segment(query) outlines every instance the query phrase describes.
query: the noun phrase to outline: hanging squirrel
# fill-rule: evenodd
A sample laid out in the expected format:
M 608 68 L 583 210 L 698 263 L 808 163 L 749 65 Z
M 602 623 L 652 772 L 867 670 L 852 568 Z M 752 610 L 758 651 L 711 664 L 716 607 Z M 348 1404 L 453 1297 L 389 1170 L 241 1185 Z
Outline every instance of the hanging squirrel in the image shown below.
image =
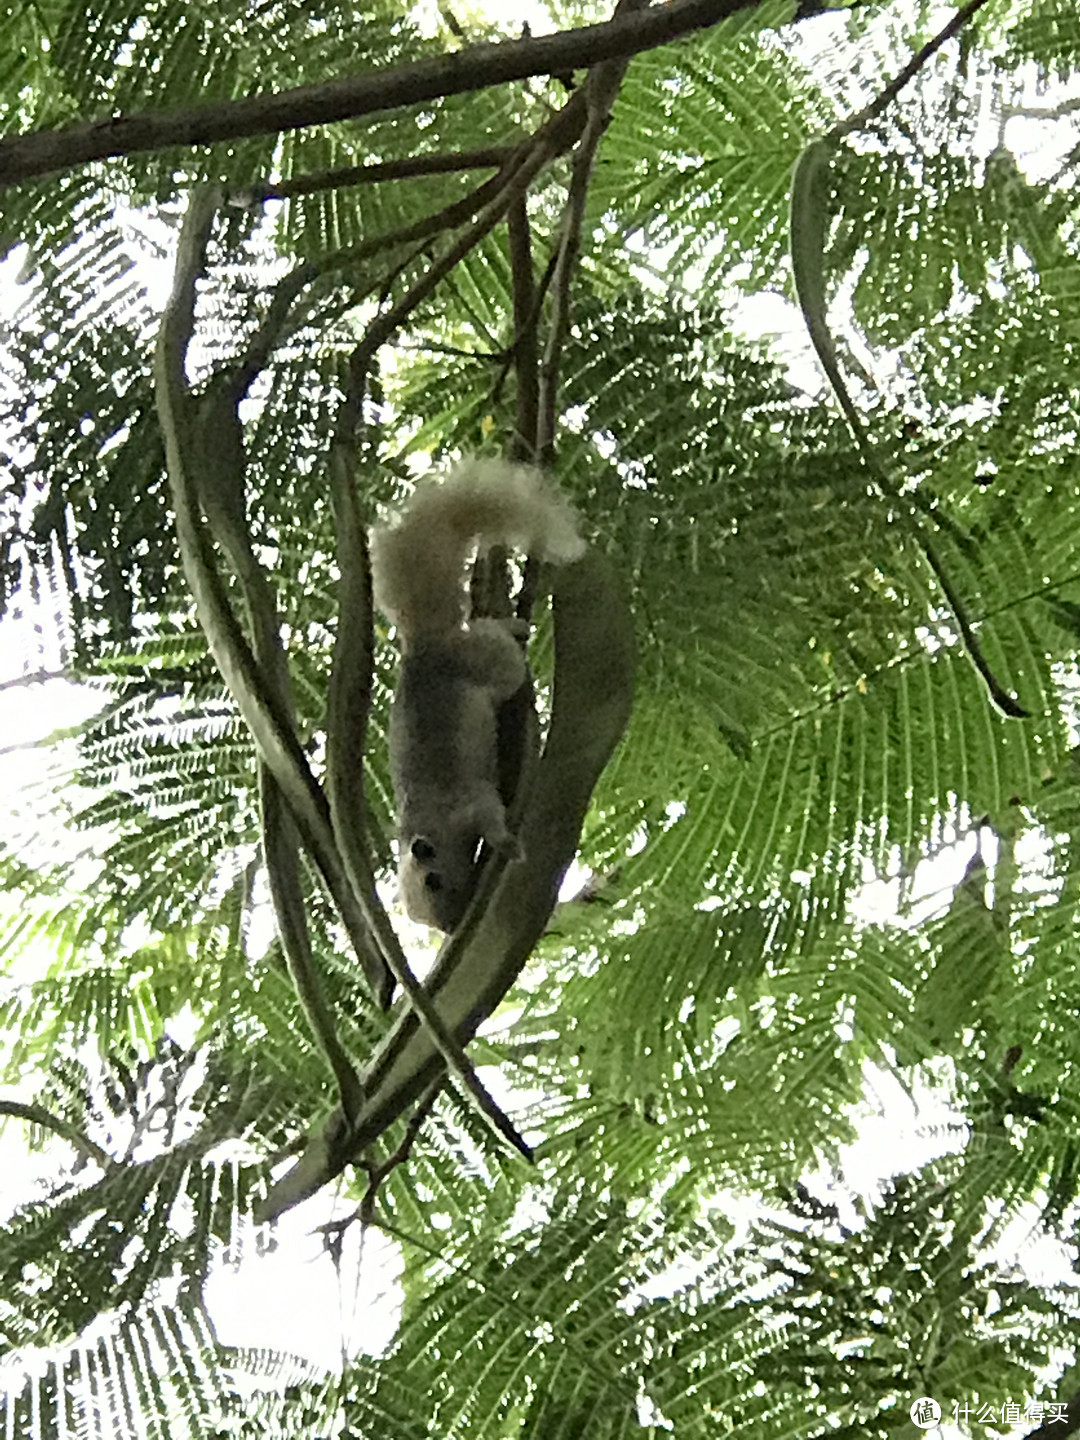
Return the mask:
M 573 512 L 538 471 L 499 460 L 473 459 L 461 463 L 441 481 L 423 481 L 394 522 L 374 530 L 370 542 L 375 603 L 395 626 L 402 662 L 389 725 L 390 766 L 398 811 L 400 884 L 406 911 L 414 919 L 449 932 L 459 923 L 475 888 L 479 844 L 517 855 L 517 842 L 509 833 L 498 783 L 497 712 L 521 686 L 527 674 L 522 642 L 525 622 L 490 618 L 466 620 L 468 565 L 474 553 L 500 544 L 554 563 L 569 563 L 585 553 Z

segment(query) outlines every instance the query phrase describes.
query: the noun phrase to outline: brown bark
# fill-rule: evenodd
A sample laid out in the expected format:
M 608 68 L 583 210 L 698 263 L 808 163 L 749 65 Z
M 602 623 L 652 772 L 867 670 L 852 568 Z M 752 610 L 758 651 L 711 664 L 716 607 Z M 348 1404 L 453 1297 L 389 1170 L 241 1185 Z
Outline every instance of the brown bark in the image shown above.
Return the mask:
M 599 24 L 540 37 L 479 45 L 387 71 L 348 76 L 279 92 L 208 103 L 169 113 L 146 113 L 102 119 L 57 130 L 42 130 L 0 140 L 0 187 L 98 159 L 275 133 L 339 121 L 473 91 L 539 74 L 565 73 L 658 47 L 751 6 L 755 0 L 677 0 L 673 3 Z

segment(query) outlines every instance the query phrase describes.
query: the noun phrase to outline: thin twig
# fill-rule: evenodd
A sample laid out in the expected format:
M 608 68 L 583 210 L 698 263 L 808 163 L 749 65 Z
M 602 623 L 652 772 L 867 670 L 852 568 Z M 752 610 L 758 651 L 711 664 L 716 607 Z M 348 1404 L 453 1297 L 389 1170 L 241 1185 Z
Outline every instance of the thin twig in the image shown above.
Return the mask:
M 303 262 L 286 275 L 274 288 L 273 296 L 261 323 L 247 345 L 242 356 L 233 368 L 230 380 L 229 391 L 236 404 L 245 397 L 254 381 L 268 362 L 273 349 L 279 341 L 283 326 L 296 299 L 319 275 L 320 267 L 311 262 Z
M 474 215 L 503 189 L 508 175 L 531 145 L 531 140 L 517 147 L 496 174 L 472 189 L 466 195 L 431 214 L 398 229 L 373 236 L 361 242 L 332 253 L 320 264 L 323 271 L 352 266 L 387 250 L 428 240 L 441 233 L 456 228 Z
M 344 1235 L 353 1224 L 360 1222 L 364 1231 L 375 1222 L 374 1208 L 379 1189 L 392 1172 L 407 1160 L 423 1125 L 444 1085 L 444 1076 L 438 1076 L 428 1087 L 419 1100 L 408 1122 L 401 1142 L 383 1162 L 377 1164 L 363 1159 L 357 1162 L 365 1168 L 368 1176 L 368 1184 L 361 1202 L 347 1216 L 329 1221 L 317 1227 L 315 1232 L 323 1236 L 325 1246 L 337 1264 L 340 1260 Z M 362 1233 L 360 1243 L 362 1248 L 364 1241 Z
M 829 133 L 830 138 L 838 138 L 862 128 L 884 111 L 906 85 L 914 78 L 941 46 L 958 33 L 972 16 L 985 4 L 987 0 L 969 0 L 936 35 L 915 54 L 909 62 L 865 109 L 834 126 Z
M 423 1125 L 444 1085 L 444 1077 L 439 1075 L 427 1088 L 419 1100 L 407 1124 L 402 1140 L 385 1161 L 368 1167 L 369 1184 L 357 1211 L 365 1228 L 374 1221 L 374 1209 L 379 1190 L 391 1173 L 407 1160 Z
M 361 899 L 364 916 L 389 969 L 386 995 L 389 1000 L 394 972 L 382 938 L 387 922 L 374 885 L 374 867 L 366 831 L 365 758 L 374 666 L 373 606 L 367 539 L 355 483 L 353 432 L 346 414 L 351 415 L 352 401 L 348 391 L 338 411 L 330 444 L 329 475 L 339 577 L 337 589 L 337 619 L 328 692 L 326 723 L 326 784 L 332 825 L 352 889 Z M 371 920 L 375 913 L 381 918 L 377 924 Z
M 574 153 L 570 186 L 564 211 L 554 273 L 552 314 L 547 344 L 541 366 L 536 453 L 539 464 L 550 466 L 554 459 L 560 361 L 570 322 L 570 288 L 581 245 L 581 236 L 590 179 L 597 149 L 610 118 L 610 113 L 629 62 L 625 60 L 608 61 L 590 71 L 585 87 L 588 116 L 584 131 Z M 619 8 L 627 12 L 640 8 L 642 0 L 619 0 Z
M 389 161 L 339 168 L 277 182 L 262 182 L 238 190 L 229 195 L 229 202 L 245 206 L 288 199 L 332 189 L 383 182 L 406 178 L 459 172 L 473 169 L 496 168 L 504 164 L 511 154 L 511 147 L 501 146 L 470 151 L 408 156 Z
M 550 289 L 558 258 L 557 246 L 550 253 L 539 281 L 534 287 L 534 297 L 532 311 L 526 323 L 526 329 L 530 328 L 538 332 L 540 319 L 546 297 Z M 514 348 L 512 346 L 503 359 L 500 371 L 492 387 L 492 394 L 498 395 L 515 360 Z M 530 458 L 535 464 L 535 441 L 534 450 Z
M 509 459 L 519 462 L 535 462 L 537 455 L 537 430 L 539 391 L 538 366 L 538 312 L 535 307 L 536 290 L 526 198 L 523 193 L 510 205 L 507 218 L 511 268 L 514 338 L 512 353 L 516 377 L 516 407 L 515 428 L 509 445 Z
M 7 691 L 46 683 L 57 680 L 64 680 L 74 684 L 85 684 L 88 677 L 82 676 L 71 670 L 64 668 L 57 671 L 43 670 L 31 672 L 0 682 L 0 693 Z

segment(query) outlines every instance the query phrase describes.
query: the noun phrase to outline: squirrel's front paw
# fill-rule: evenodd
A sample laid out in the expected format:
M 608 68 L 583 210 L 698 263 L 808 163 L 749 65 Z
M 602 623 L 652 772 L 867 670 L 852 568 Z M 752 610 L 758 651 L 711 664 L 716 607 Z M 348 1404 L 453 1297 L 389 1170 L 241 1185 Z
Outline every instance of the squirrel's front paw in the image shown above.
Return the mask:
M 484 834 L 484 841 L 491 851 L 512 863 L 522 860 L 525 854 L 524 849 L 518 837 L 507 830 L 504 824 L 494 830 Z

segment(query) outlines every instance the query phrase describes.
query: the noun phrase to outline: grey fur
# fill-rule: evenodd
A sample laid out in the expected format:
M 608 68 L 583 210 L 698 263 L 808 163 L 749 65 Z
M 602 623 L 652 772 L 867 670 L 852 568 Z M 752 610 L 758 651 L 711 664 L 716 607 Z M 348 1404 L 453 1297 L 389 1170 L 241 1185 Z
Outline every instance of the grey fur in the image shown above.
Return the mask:
M 407 909 L 413 916 L 448 932 L 458 925 L 475 887 L 475 855 L 482 840 L 495 849 L 512 846 L 498 785 L 497 708 L 525 681 L 526 667 L 520 646 L 504 622 L 475 621 L 468 631 L 458 631 L 447 641 L 423 644 L 404 657 L 390 720 L 390 764 L 399 812 L 399 833 L 415 864 L 402 867 Z
M 441 483 L 422 483 L 395 523 L 376 529 L 370 539 L 376 603 L 395 624 L 403 661 L 390 717 L 390 761 L 399 821 L 399 879 L 406 910 L 412 918 L 449 932 L 458 926 L 477 885 L 479 844 L 517 854 L 519 848 L 507 828 L 504 800 L 499 791 L 498 708 L 522 686 L 527 673 L 523 644 L 529 629 L 522 622 L 484 618 L 467 622 L 465 581 L 470 554 L 495 544 L 516 545 L 543 558 L 566 563 L 584 552 L 574 514 L 538 471 L 491 460 L 464 462 Z

